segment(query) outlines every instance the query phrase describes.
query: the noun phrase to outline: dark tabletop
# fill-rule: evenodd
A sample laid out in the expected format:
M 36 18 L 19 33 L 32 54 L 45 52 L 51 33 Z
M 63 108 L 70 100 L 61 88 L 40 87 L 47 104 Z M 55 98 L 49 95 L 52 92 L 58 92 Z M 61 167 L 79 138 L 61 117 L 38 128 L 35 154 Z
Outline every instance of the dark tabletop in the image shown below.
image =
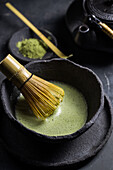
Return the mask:
M 76 50 L 76 46 L 73 47 L 71 43 L 71 37 L 65 23 L 65 14 L 69 6 L 73 1 L 74 0 L 15 0 L 10 0 L 11 3 L 16 7 L 30 20 L 39 28 L 43 27 L 43 28 L 47 29 L 53 33 L 56 37 L 58 41 L 58 46 L 61 50 L 63 52 L 68 55 L 68 54 L 73 53 L 73 50 Z M 25 26 L 15 15 L 6 8 L 4 4 L 5 0 L 0 0 L 0 60 L 5 57 L 8 53 L 8 41 L 12 34 Z M 113 170 L 113 146 L 112 148 L 113 140 L 113 134 L 112 134 L 106 145 L 104 147 L 93 159 L 81 168 L 81 170 Z M 111 62 L 100 64 L 96 64 L 92 63 L 88 64 L 82 64 L 92 69 L 99 76 L 103 83 L 105 93 L 109 96 L 112 105 L 113 107 L 113 60 L 110 61 Z M 0 144 L 0 170 L 13 170 L 28 169 L 27 165 L 26 165 L 20 161 L 16 160 L 14 156 L 7 152 L 1 143 Z M 0 83 L 4 78 L 4 77 L 0 72 Z M 35 170 L 36 169 L 32 167 L 32 169 L 34 169 Z M 109 61 L 109 56 L 108 55 L 108 59 Z

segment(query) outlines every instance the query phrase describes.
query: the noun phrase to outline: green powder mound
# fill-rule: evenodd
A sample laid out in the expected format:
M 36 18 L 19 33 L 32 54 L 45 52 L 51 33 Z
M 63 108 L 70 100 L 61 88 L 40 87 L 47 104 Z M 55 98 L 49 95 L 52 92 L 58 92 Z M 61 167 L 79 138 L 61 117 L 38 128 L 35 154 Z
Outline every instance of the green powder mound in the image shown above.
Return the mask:
M 42 59 L 44 55 L 45 55 L 47 51 L 46 51 L 48 47 L 47 46 L 42 40 L 40 40 L 33 38 L 29 38 L 31 39 L 25 39 L 21 41 L 19 41 L 16 45 L 18 48 L 20 53 L 25 57 L 36 59 L 36 58 L 41 59 Z

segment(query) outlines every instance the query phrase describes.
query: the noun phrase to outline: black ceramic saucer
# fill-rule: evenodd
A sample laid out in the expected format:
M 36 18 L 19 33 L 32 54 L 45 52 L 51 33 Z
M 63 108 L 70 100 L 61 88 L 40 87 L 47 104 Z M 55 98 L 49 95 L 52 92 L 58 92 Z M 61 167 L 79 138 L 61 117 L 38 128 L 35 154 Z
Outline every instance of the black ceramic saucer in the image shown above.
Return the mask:
M 25 57 L 21 54 L 16 46 L 16 43 L 17 45 L 18 41 L 22 41 L 23 39 L 36 38 L 40 39 L 30 28 L 26 27 L 25 27 L 13 34 L 9 41 L 9 49 L 12 55 L 19 61 L 24 64 L 27 64 L 28 62 L 37 60 L 39 59 L 33 59 L 26 57 Z M 51 42 L 57 46 L 57 41 L 55 37 L 52 33 L 47 30 L 43 29 L 39 29 L 41 32 L 42 33 L 47 37 L 51 37 Z M 42 59 L 44 60 L 46 59 L 50 59 L 54 57 L 53 54 L 53 52 L 48 48 L 47 52 Z
M 26 157 L 24 157 L 24 153 L 21 153 L 21 149 L 17 154 L 12 148 L 7 145 L 7 141 L 8 133 L 7 131 L 7 134 L 2 133 L 2 126 L 0 129 L 0 135 L 3 142 L 3 143 L 8 150 L 15 155 L 21 160 L 33 166 L 46 168 L 53 168 L 51 169 L 57 168 L 59 169 L 60 167 L 65 168 L 82 166 L 83 163 L 87 160 L 96 155 L 102 148 L 109 138 L 112 131 L 113 115 L 112 111 L 111 110 L 111 105 L 109 101 L 105 95 L 105 101 L 104 108 L 99 116 L 99 117 L 93 126 L 82 135 L 74 140 L 63 143 L 51 144 L 47 143 L 49 144 L 44 145 L 44 143 L 33 142 L 34 149 L 35 147 L 37 151 L 37 155 L 34 155 L 32 150 L 29 148 L 30 155 Z M 29 140 L 26 146 L 27 147 L 29 147 Z

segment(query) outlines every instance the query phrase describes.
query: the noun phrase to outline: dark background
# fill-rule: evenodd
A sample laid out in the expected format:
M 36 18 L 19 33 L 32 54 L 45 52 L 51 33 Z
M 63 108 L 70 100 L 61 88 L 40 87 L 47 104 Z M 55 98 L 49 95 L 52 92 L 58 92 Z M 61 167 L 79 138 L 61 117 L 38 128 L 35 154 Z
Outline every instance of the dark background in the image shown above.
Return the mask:
M 58 42 L 58 45 L 59 49 L 67 55 L 73 53 L 77 55 L 74 55 L 74 61 L 78 63 L 78 60 L 76 60 L 76 56 L 79 56 L 79 51 L 78 51 L 76 46 L 73 46 L 73 42 L 72 41 L 71 36 L 66 26 L 65 21 L 65 14 L 69 6 L 73 1 L 74 0 L 15 0 L 11 0 L 8 2 L 10 2 L 18 9 L 35 25 L 39 28 L 43 28 L 47 29 L 53 33 L 56 37 Z M 12 35 L 13 33 L 22 28 L 25 26 L 16 16 L 5 7 L 4 3 L 8 1 L 2 0 L 0 0 L 0 60 L 2 60 L 8 53 L 8 41 Z M 109 62 L 104 62 L 104 57 L 101 63 L 100 61 L 95 64 L 90 62 L 90 64 L 86 63 L 82 63 L 82 65 L 84 65 L 92 69 L 99 76 L 103 83 L 104 90 L 107 95 L 110 99 L 113 107 L 113 60 L 110 59 L 110 63 L 109 60 L 109 56 L 108 54 L 107 61 Z M 113 170 L 113 151 L 112 147 L 113 141 L 113 133 L 104 148 L 98 153 L 98 155 L 85 165 L 84 166 L 81 170 Z M 31 167 L 28 168 L 28 166 L 21 162 L 16 160 L 14 156 L 7 152 L 1 143 L 0 144 L 0 170 L 10 170 L 31 169 L 31 168 L 35 170 L 35 168 Z M 4 77 L 0 72 L 0 83 L 4 78 Z

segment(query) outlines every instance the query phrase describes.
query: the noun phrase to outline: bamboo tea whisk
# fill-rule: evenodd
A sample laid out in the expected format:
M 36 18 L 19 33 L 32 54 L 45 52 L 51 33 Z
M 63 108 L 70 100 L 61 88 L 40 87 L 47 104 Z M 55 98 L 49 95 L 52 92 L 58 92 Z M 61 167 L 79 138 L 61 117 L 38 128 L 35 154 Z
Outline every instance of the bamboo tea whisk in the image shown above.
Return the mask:
M 64 90 L 61 88 L 39 77 L 34 75 L 31 73 L 15 59 L 9 54 L 7 57 L 0 62 L 0 69 L 3 74 L 10 80 L 14 83 L 13 84 L 17 86 L 17 87 L 21 92 L 30 106 L 35 115 L 39 118 L 44 119 L 51 115 L 63 99 L 64 94 Z

